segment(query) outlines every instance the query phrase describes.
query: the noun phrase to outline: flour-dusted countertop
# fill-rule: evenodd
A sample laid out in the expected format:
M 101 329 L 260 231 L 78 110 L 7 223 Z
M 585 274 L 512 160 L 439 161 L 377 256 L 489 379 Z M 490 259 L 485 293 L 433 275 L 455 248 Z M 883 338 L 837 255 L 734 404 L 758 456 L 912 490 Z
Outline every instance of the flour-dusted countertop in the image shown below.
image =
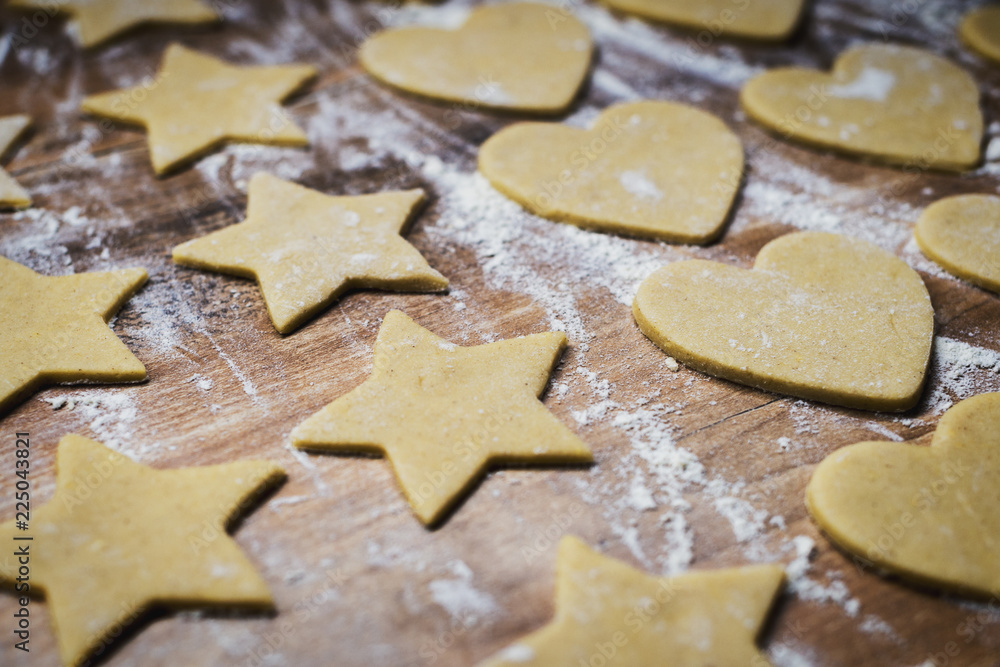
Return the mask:
M 790 582 L 761 641 L 776 665 L 919 665 L 957 650 L 949 665 L 1000 665 L 1000 615 L 995 606 L 935 595 L 859 570 L 817 531 L 802 502 L 812 468 L 830 451 L 860 440 L 887 439 L 926 444 L 940 415 L 956 399 L 1000 388 L 1000 298 L 950 277 L 919 254 L 911 233 L 922 208 L 949 194 L 997 191 L 1000 184 L 1000 70 L 961 48 L 954 31 L 968 2 L 817 2 L 790 44 L 773 46 L 715 40 L 700 48 L 694 35 L 613 15 L 598 5 L 573 3 L 599 45 L 593 76 L 566 122 L 583 128 L 611 103 L 647 97 L 686 102 L 717 114 L 742 137 L 749 173 L 722 241 L 706 248 L 674 246 L 590 232 L 532 217 L 493 190 L 475 171 L 477 146 L 515 118 L 400 95 L 376 83 L 356 66 L 356 45 L 382 24 L 459 24 L 467 1 L 431 6 L 336 1 L 288 3 L 241 0 L 221 4 L 227 21 L 217 29 L 190 31 L 160 28 L 133 33 L 100 50 L 79 53 L 54 21 L 17 49 L 10 45 L 23 15 L 1 9 L 0 114 L 31 113 L 37 128 L 5 166 L 34 197 L 35 208 L 0 215 L 0 253 L 47 275 L 143 266 L 151 282 L 122 309 L 112 326 L 149 369 L 149 382 L 135 386 L 55 387 L 36 393 L 0 423 L 0 515 L 13 516 L 14 433 L 30 431 L 35 505 L 53 493 L 55 444 L 65 433 L 80 432 L 157 468 L 200 465 L 266 457 L 283 463 L 290 480 L 242 522 L 234 536 L 273 588 L 279 613 L 274 617 L 208 611 L 155 615 L 104 659 L 107 665 L 470 665 L 551 619 L 556 545 L 563 532 L 574 533 L 603 552 L 655 573 L 773 561 L 789 564 Z M 640 334 L 629 309 L 638 282 L 667 261 L 698 257 L 748 267 L 763 244 L 794 229 L 834 231 L 871 241 L 909 262 L 927 282 L 936 312 L 938 336 L 928 389 L 918 409 L 898 416 L 843 410 L 755 391 L 679 368 Z M 546 393 L 546 406 L 593 447 L 597 463 L 592 468 L 508 469 L 489 475 L 441 528 L 427 531 L 410 512 L 386 460 L 304 454 L 290 449 L 289 432 L 302 420 L 368 377 L 372 344 L 383 315 L 396 307 L 451 342 L 468 345 L 553 329 L 566 330 L 571 344 Z M 288 338 L 275 333 L 253 282 L 173 266 L 172 246 L 244 219 L 247 181 L 260 169 L 332 195 L 422 187 L 431 200 L 407 237 L 452 284 L 448 295 L 353 293 Z M 846 45 L 886 39 L 933 48 L 969 70 L 980 84 L 988 130 L 988 164 L 969 174 L 906 173 L 776 142 L 744 118 L 736 103 L 740 84 L 765 68 L 790 64 L 827 68 Z M 312 63 L 322 76 L 288 107 L 313 142 L 310 149 L 232 145 L 163 180 L 152 175 L 143 132 L 117 127 L 109 131 L 77 111 L 83 95 L 139 83 L 154 71 L 167 44 L 175 40 L 228 60 L 250 64 Z M 9 637 L 0 644 L 0 664 L 56 665 L 54 635 L 43 603 L 32 605 L 31 655 L 25 660 Z M 6 633 L 16 601 L 0 595 L 0 633 Z

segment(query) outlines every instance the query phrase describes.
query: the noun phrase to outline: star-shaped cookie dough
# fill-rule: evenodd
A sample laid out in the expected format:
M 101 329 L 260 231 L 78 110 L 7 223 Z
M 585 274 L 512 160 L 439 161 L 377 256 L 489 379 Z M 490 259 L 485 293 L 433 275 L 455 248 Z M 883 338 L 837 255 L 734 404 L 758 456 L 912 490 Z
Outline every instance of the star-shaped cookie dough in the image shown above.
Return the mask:
M 31 199 L 27 192 L 10 176 L 4 170 L 0 168 L 0 208 L 23 208 L 31 205 Z M 31 118 L 26 115 L 13 115 L 0 118 L 0 158 L 6 153 L 17 139 L 31 124 Z
M 316 68 L 307 65 L 261 66 L 234 66 L 177 44 L 167 47 L 158 76 L 150 84 L 89 96 L 83 100 L 81 107 L 84 112 L 146 127 L 153 169 L 160 175 L 211 150 L 225 141 L 301 146 L 309 144 L 306 135 L 285 113 L 280 102 L 316 75 Z
M 653 577 L 593 550 L 575 536 L 564 537 L 559 546 L 555 620 L 483 663 L 479 667 L 521 666 L 570 667 L 596 664 L 590 659 L 599 654 L 605 667 L 658 667 L 665 664 L 688 667 L 771 664 L 754 644 L 784 579 L 784 569 L 777 565 L 760 565 L 710 571 L 697 571 L 669 578 Z
M 179 606 L 227 604 L 269 609 L 274 603 L 267 585 L 226 530 L 227 523 L 251 498 L 285 478 L 279 465 L 266 461 L 246 461 L 205 467 L 159 470 L 143 466 L 95 441 L 76 435 L 63 437 L 57 452 L 57 488 L 51 501 L 31 513 L 28 530 L 20 530 L 14 520 L 0 525 L 0 538 L 7 549 L 27 549 L 30 561 L 30 586 L 43 590 L 54 622 L 62 662 L 73 667 L 118 634 L 148 608 L 156 604 Z M 0 581 L 15 583 L 18 576 L 17 558 L 0 558 Z
M 141 381 L 147 377 L 144 366 L 113 333 L 106 323 L 147 280 L 147 272 L 140 268 L 52 277 L 45 277 L 18 263 L 0 256 L 0 414 L 42 384 L 88 380 L 111 382 Z
M 350 288 L 375 288 L 402 291 L 436 291 L 446 289 L 449 281 L 429 266 L 417 250 L 400 236 L 425 198 L 421 190 L 341 197 L 329 196 L 262 172 L 255 174 L 249 183 L 247 220 L 178 246 L 172 251 L 175 262 L 182 265 L 258 279 L 273 324 L 280 333 L 290 333 Z
M 538 399 L 566 343 L 565 333 L 548 332 L 471 347 L 459 347 L 425 330 L 399 310 L 387 313 L 376 340 L 373 371 L 370 378 L 299 425 L 292 433 L 292 442 L 297 448 L 334 451 L 376 451 L 386 454 L 414 511 L 424 524 L 435 524 L 492 462 L 539 463 L 585 463 L 593 461 L 589 447 L 554 417 Z
M 10 8 L 56 10 L 71 14 L 70 31 L 82 47 L 92 47 L 141 24 L 152 23 L 191 24 L 203 24 L 217 22 L 219 17 L 211 7 L 200 0 L 57 0 L 12 0 L 7 4 Z

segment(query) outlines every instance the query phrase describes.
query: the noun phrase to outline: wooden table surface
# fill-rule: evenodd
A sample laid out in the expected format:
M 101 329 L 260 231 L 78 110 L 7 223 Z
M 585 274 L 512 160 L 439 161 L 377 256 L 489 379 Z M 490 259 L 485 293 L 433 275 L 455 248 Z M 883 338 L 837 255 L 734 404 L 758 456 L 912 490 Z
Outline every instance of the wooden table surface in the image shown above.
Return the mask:
M 793 41 L 776 46 L 711 39 L 699 47 L 693 34 L 627 19 L 592 4 L 573 3 L 600 46 L 591 79 L 568 119 L 580 127 L 611 103 L 643 97 L 687 102 L 720 115 L 747 145 L 748 177 L 725 237 L 708 248 L 674 246 L 583 231 L 528 216 L 474 176 L 477 145 L 516 118 L 404 97 L 372 81 L 355 63 L 358 40 L 385 23 L 454 22 L 464 2 L 412 8 L 377 2 L 223 0 L 224 24 L 205 30 L 158 28 L 134 32 L 101 49 L 81 54 L 54 20 L 19 48 L 9 48 L 23 15 L 0 9 L 0 114 L 30 113 L 37 126 L 5 164 L 34 197 L 34 209 L 0 214 L 0 253 L 48 275 L 143 266 L 152 279 L 113 321 L 114 330 L 149 368 L 149 381 L 139 385 L 54 387 L 39 392 L 0 420 L 0 499 L 0 516 L 13 516 L 13 433 L 30 431 L 35 505 L 53 493 L 55 444 L 65 433 L 83 433 L 156 468 L 200 465 L 266 457 L 283 463 L 290 479 L 239 524 L 234 536 L 274 589 L 277 615 L 213 612 L 155 612 L 100 660 L 106 665 L 470 665 L 551 619 L 557 536 L 572 532 L 606 553 L 655 573 L 773 561 L 796 564 L 798 573 L 777 604 L 761 643 L 777 665 L 1000 665 L 1000 616 L 997 605 L 942 596 L 859 570 L 819 532 L 804 508 L 803 492 L 814 466 L 833 450 L 856 441 L 889 438 L 925 445 L 948 401 L 1000 388 L 1000 298 L 947 276 L 922 257 L 909 239 L 922 208 L 946 194 L 998 191 L 1000 162 L 967 174 L 907 173 L 776 142 L 738 112 L 738 87 L 762 68 L 792 63 L 827 68 L 839 51 L 859 40 L 924 44 L 968 69 L 980 84 L 987 124 L 1000 119 L 1000 70 L 962 49 L 954 30 L 968 4 L 941 0 L 816 2 Z M 630 298 L 642 277 L 669 260 L 700 257 L 748 267 L 763 244 L 796 228 L 837 231 L 877 242 L 918 268 L 933 298 L 939 341 L 924 401 L 908 414 L 888 415 L 832 408 L 745 388 L 682 368 L 672 372 L 661 352 L 640 334 L 630 314 Z M 547 406 L 595 449 L 593 468 L 520 468 L 492 472 L 440 528 L 428 531 L 411 515 L 386 461 L 378 458 L 308 455 L 291 450 L 288 434 L 296 424 L 367 377 L 379 322 L 394 307 L 451 341 L 468 345 L 562 327 L 572 340 L 544 400 Z M 330 194 L 356 194 L 422 186 L 431 200 L 408 237 L 453 286 L 447 295 L 352 293 L 290 337 L 274 332 L 253 282 L 176 267 L 168 256 L 173 245 L 243 219 L 247 178 L 262 169 Z M 322 70 L 317 82 L 289 102 L 290 114 L 310 133 L 311 149 L 230 146 L 165 179 L 152 176 L 143 132 L 119 126 L 106 131 L 77 111 L 82 95 L 137 83 L 152 73 L 171 40 L 247 65 L 308 61 Z M 33 604 L 30 657 L 12 649 L 13 596 L 0 596 L 0 665 L 57 665 L 52 630 L 44 604 Z

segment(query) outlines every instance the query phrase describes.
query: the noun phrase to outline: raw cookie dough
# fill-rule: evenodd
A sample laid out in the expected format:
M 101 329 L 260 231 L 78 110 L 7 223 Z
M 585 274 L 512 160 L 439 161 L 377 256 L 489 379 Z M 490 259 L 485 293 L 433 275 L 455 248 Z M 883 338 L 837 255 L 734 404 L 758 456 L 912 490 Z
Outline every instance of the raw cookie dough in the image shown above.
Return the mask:
M 956 65 L 932 53 L 916 48 L 882 44 L 858 46 L 842 53 L 830 74 L 802 68 L 773 69 L 750 80 L 741 91 L 741 102 L 750 117 L 787 138 L 896 165 L 962 171 L 979 163 L 983 121 L 979 106 L 979 89 L 970 75 Z
M 83 48 L 94 46 L 139 25 L 150 23 L 189 24 L 206 24 L 218 21 L 219 17 L 211 7 L 200 0 L 10 0 L 8 7 L 28 10 L 41 9 L 50 12 L 56 10 L 70 14 L 72 18 L 69 24 L 70 32 Z
M 28 193 L 9 175 L 2 169 L 0 169 L 0 208 L 23 208 L 31 205 L 31 199 Z M 26 115 L 13 115 L 0 118 L 0 157 L 4 156 L 22 133 L 31 125 L 31 118 Z
M 83 99 L 82 111 L 124 122 L 142 125 L 148 129 L 150 155 L 155 172 L 160 175 L 211 150 L 226 140 L 294 146 L 308 145 L 306 134 L 292 122 L 280 105 L 281 101 L 316 75 L 316 69 L 308 65 L 262 66 L 235 66 L 173 43 L 166 50 L 160 72 L 152 83 L 91 96 Z
M 57 454 L 57 486 L 53 499 L 30 514 L 29 531 L 18 530 L 14 519 L 0 526 L 0 539 L 12 549 L 23 544 L 30 545 L 31 587 L 44 591 L 55 630 L 62 662 L 70 667 L 81 664 L 94 651 L 112 641 L 150 606 L 235 605 L 269 609 L 274 604 L 268 587 L 234 540 L 226 534 L 226 524 L 258 494 L 285 478 L 279 465 L 266 461 L 248 461 L 193 468 L 158 470 L 144 466 L 90 439 L 69 434 L 60 441 Z M 12 584 L 18 576 L 16 558 L 0 558 L 0 580 Z M 31 535 L 32 542 L 14 541 Z
M 709 243 L 720 235 L 740 182 L 743 166 L 743 149 L 740 140 L 717 117 L 685 105 L 668 102 L 645 101 L 611 106 L 599 116 L 589 131 L 552 123 L 519 123 L 502 130 L 483 143 L 479 156 L 479 169 L 497 189 L 540 216 L 585 227 L 683 243 Z
M 702 372 L 759 388 L 813 400 L 869 410 L 906 410 L 919 400 L 931 351 L 934 321 L 929 295 L 919 275 L 901 260 L 868 242 L 840 235 L 815 232 L 797 232 L 773 240 L 760 250 L 753 271 L 704 260 L 680 261 L 658 269 L 641 284 L 632 308 L 641 331 L 672 357 Z
M 358 58 L 365 69 L 380 80 L 402 90 L 433 98 L 461 103 L 469 108 L 488 108 L 555 114 L 566 109 L 573 100 L 589 69 L 593 48 L 591 37 L 586 27 L 566 10 L 555 6 L 517 2 L 483 7 L 473 10 L 465 24 L 455 31 L 413 26 L 383 31 L 364 41 Z
M 449 281 L 429 266 L 419 252 L 399 235 L 425 199 L 422 189 L 357 196 L 332 197 L 262 172 L 254 175 L 249 184 L 247 220 L 175 247 L 172 255 L 177 264 L 258 279 L 273 324 L 280 333 L 290 333 L 350 288 L 374 288 L 407 291 L 433 291 L 446 289 Z
M 940 420 L 930 447 L 890 442 L 863 442 L 836 450 L 818 465 L 807 488 L 807 505 L 814 519 L 831 539 L 854 556 L 858 565 L 872 564 L 920 584 L 977 596 L 1000 596 L 1000 567 L 997 560 L 997 546 L 1000 542 L 1000 393 L 989 393 L 966 399 L 949 410 Z
M 968 46 L 983 56 L 1000 64 L 1000 6 L 985 6 L 969 12 L 963 19 L 959 32 L 961 38 Z
M 147 280 L 147 272 L 140 268 L 52 277 L 45 277 L 15 262 L 0 256 L 0 415 L 42 384 L 87 380 L 111 382 L 141 381 L 147 377 L 144 366 L 113 333 L 106 323 Z
M 569 535 L 560 541 L 556 582 L 556 615 L 553 621 L 479 666 L 486 667 L 533 665 L 548 667 L 575 667 L 594 664 L 595 651 L 606 658 L 599 663 L 608 667 L 637 667 L 729 665 L 771 665 L 765 656 L 754 644 L 784 580 L 784 569 L 777 565 L 759 565 L 708 571 L 696 571 L 669 578 L 652 576 L 593 550 L 578 538 Z M 609 648 L 599 653 L 599 643 Z
M 789 37 L 797 25 L 803 9 L 804 0 L 604 0 L 605 4 L 615 9 L 653 20 L 676 24 L 696 30 L 707 31 L 713 36 L 731 36 L 763 40 L 783 40 Z
M 951 273 L 983 288 L 1000 293 L 1000 197 L 989 195 L 963 195 L 945 198 L 933 204 L 924 211 L 917 224 L 915 231 L 915 238 L 923 253 Z
M 292 432 L 292 442 L 297 448 L 330 451 L 370 451 L 383 453 L 390 459 L 400 484 L 416 514 L 425 524 L 435 524 L 493 462 L 524 463 L 587 463 L 593 460 L 589 447 L 554 417 L 538 399 L 547 384 L 550 373 L 566 345 L 565 333 L 549 332 L 472 347 L 461 347 L 441 339 L 398 310 L 387 313 L 376 340 L 373 372 L 368 380 L 310 417 Z

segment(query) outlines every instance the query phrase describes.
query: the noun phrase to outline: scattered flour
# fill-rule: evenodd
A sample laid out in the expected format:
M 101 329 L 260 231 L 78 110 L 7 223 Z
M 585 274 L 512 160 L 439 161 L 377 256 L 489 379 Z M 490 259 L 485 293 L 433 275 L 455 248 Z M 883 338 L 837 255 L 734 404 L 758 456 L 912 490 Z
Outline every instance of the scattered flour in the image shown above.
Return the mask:
M 863 617 L 860 628 L 865 633 L 882 635 L 887 637 L 896 643 L 903 644 L 904 640 L 897 634 L 894 628 L 881 618 L 875 615 L 870 614 Z
M 467 626 L 474 624 L 481 619 L 498 611 L 498 607 L 493 597 L 486 593 L 478 590 L 472 586 L 473 572 L 462 560 L 456 560 L 447 564 L 455 577 L 432 580 L 428 585 L 433 601 L 444 608 L 453 620 L 460 621 Z
M 997 390 L 997 382 L 1000 378 L 1000 353 L 961 341 L 939 336 L 934 340 L 933 371 L 925 402 L 929 404 L 930 413 L 937 415 L 943 413 L 958 401 L 983 391 Z
M 516 644 L 507 648 L 498 655 L 498 659 L 516 663 L 523 662 L 530 662 L 536 659 L 536 654 L 534 649 L 529 646 L 522 644 Z
M 746 500 L 736 496 L 742 492 L 744 485 L 741 481 L 734 484 L 726 483 L 719 479 L 715 479 L 706 485 L 705 490 L 708 496 L 713 497 L 713 504 L 717 512 L 730 522 L 733 532 L 738 542 L 746 542 L 759 536 L 766 527 L 769 515 L 766 510 L 756 509 Z
M 794 558 L 786 567 L 786 572 L 788 579 L 788 590 L 803 600 L 822 603 L 831 602 L 840 605 L 848 616 L 857 617 L 861 610 L 860 601 L 852 597 L 844 582 L 835 578 L 826 585 L 820 583 L 808 577 L 811 566 L 811 560 L 815 547 L 814 541 L 807 536 L 800 535 L 793 538 L 789 546 L 796 552 Z
M 665 575 L 683 572 L 693 560 L 695 534 L 687 519 L 692 497 L 713 507 L 747 554 L 769 526 L 785 532 L 784 520 L 740 497 L 743 486 L 714 477 L 691 450 L 678 446 L 672 418 L 695 390 L 679 384 L 668 387 L 671 403 L 657 395 L 627 402 L 599 375 L 603 360 L 591 352 L 593 321 L 609 314 L 626 317 L 639 282 L 665 263 L 695 257 L 714 257 L 711 250 L 632 240 L 541 220 L 498 193 L 475 170 L 475 152 L 387 89 L 360 82 L 313 91 L 289 114 L 307 130 L 312 149 L 300 150 L 272 146 L 232 145 L 199 161 L 194 169 L 207 200 L 237 221 L 245 214 L 230 202 L 256 171 L 265 170 L 294 181 L 335 171 L 337 187 L 359 188 L 365 172 L 377 173 L 389 186 L 426 187 L 434 201 L 419 223 L 435 246 L 470 252 L 487 288 L 524 295 L 544 311 L 551 327 L 569 333 L 568 370 L 551 389 L 551 399 L 587 406 L 572 413 L 580 429 L 607 427 L 626 438 L 629 451 L 622 460 L 603 461 L 581 481 L 579 495 L 602 512 L 616 534 L 642 563 L 658 565 Z M 795 228 L 837 232 L 865 239 L 898 255 L 921 272 L 947 277 L 912 244 L 912 225 L 920 213 L 888 192 L 872 193 L 868 182 L 836 182 L 774 152 L 747 146 L 751 171 L 729 235 L 760 225 L 782 223 Z M 82 68 L 70 83 L 51 129 L 68 143 L 77 170 L 96 186 L 83 194 L 92 201 L 60 212 L 38 208 L 9 215 L 0 253 L 52 275 L 74 271 L 71 248 L 79 246 L 107 262 L 110 232 L 136 223 L 112 207 L 94 210 L 102 185 L 131 164 L 118 153 L 97 157 L 90 150 L 102 137 L 95 124 L 76 120 L 83 79 Z M 672 81 L 699 78 L 730 96 L 763 68 L 744 60 L 741 48 L 700 47 L 694 38 L 632 19 L 621 20 L 602 7 L 589 4 L 574 8 L 602 46 L 601 60 L 616 66 L 657 62 Z M 300 28 L 314 11 L 332 11 L 344 25 L 362 26 L 363 4 L 332 1 L 323 9 L 302 6 L 296 18 L 261 34 L 262 41 L 234 40 L 227 55 L 264 63 L 293 62 L 308 52 L 312 61 L 347 62 L 365 35 L 359 31 L 353 43 L 333 47 L 325 36 Z M 940 414 L 956 400 L 997 386 L 1000 354 L 949 338 L 938 338 L 928 400 L 930 414 Z M 110 446 L 135 455 L 131 434 L 139 416 L 129 388 L 75 389 L 44 399 L 55 409 L 72 411 Z M 132 301 L 143 319 L 133 336 L 147 352 L 178 361 L 189 334 L 209 336 L 203 321 L 189 307 L 166 308 L 162 288 L 152 283 Z M 500 611 L 493 597 L 473 587 L 473 572 L 461 560 L 449 563 L 449 574 L 429 582 L 430 596 L 453 618 L 480 619 Z M 809 577 L 813 540 L 799 535 L 792 539 L 793 559 L 788 568 L 791 591 L 803 600 L 841 605 L 849 615 L 858 616 L 860 605 L 839 579 L 822 584 Z M 468 1 L 439 6 L 410 3 L 378 9 L 378 25 L 459 26 L 468 15 Z M 788 408 L 796 436 L 777 439 L 779 451 L 802 447 L 833 418 L 831 409 L 797 400 Z M 592 85 L 611 101 L 651 97 L 658 89 L 642 78 L 655 68 L 633 68 L 635 80 L 624 81 L 597 62 Z M 145 74 L 137 73 L 118 45 L 94 57 L 104 79 L 118 86 L 137 84 Z M 838 89 L 840 95 L 881 100 L 895 84 L 877 69 Z M 250 399 L 259 400 L 253 368 L 244 366 L 235 350 L 211 340 L 216 352 Z M 423 568 L 418 556 L 395 547 L 368 551 L 368 561 L 375 566 Z M 797 647 L 778 645 L 768 651 L 778 667 L 801 667 L 813 661 Z M 943 4 L 930 0 L 893 34 L 905 37 L 913 26 L 937 25 L 937 15 L 923 8 Z M 656 522 L 663 549 L 646 555 L 637 519 Z M 38 73 L 64 64 L 47 61 L 48 55 L 28 48 L 16 56 Z M 622 184 L 642 197 L 659 193 L 640 173 L 626 172 Z M 567 122 L 586 126 L 601 110 L 585 99 Z M 840 18 L 821 2 L 815 8 L 821 36 L 824 25 Z M 1000 161 L 1000 125 L 986 151 L 989 164 Z M 315 461 L 286 445 L 291 454 L 320 480 Z M 80 181 L 51 184 L 53 198 L 78 188 Z M 212 379 L 197 373 L 189 378 L 200 391 L 212 391 Z M 471 311 L 478 307 L 475 291 L 467 290 L 458 304 Z M 430 153 L 443 145 L 457 155 L 448 165 Z M 509 659 L 529 660 L 528 647 L 514 645 Z M 876 617 L 865 616 L 861 628 L 881 633 Z M 235 20 L 244 11 L 237 2 L 226 14 Z M 870 429 L 887 438 L 891 432 L 872 421 Z M 878 0 L 882 14 L 899 3 Z M 665 369 L 678 370 L 677 362 L 665 357 Z M 289 513 L 299 504 L 296 496 L 285 503 Z M 453 107 L 444 112 L 463 122 Z M 876 23 L 865 28 L 877 36 Z M 455 284 L 453 296 L 467 286 Z
M 833 85 L 828 88 L 829 93 L 834 97 L 845 99 L 861 99 L 882 102 L 887 100 L 896 83 L 896 76 L 891 72 L 873 67 L 865 67 L 855 80 L 847 84 Z
M 620 176 L 619 180 L 621 184 L 628 192 L 636 197 L 657 200 L 662 199 L 663 195 L 662 191 L 650 180 L 643 171 L 632 170 L 623 172 Z
M 81 387 L 73 389 L 66 393 L 42 398 L 54 409 L 75 413 L 71 416 L 84 422 L 94 434 L 95 438 L 108 447 L 142 461 L 147 451 L 153 445 L 136 442 L 133 437 L 134 425 L 138 416 L 137 406 L 133 398 L 133 389 L 126 387 L 119 387 L 104 389 L 85 389 Z
M 816 664 L 811 657 L 804 654 L 787 644 L 777 644 L 768 651 L 769 656 L 775 667 L 812 667 Z

